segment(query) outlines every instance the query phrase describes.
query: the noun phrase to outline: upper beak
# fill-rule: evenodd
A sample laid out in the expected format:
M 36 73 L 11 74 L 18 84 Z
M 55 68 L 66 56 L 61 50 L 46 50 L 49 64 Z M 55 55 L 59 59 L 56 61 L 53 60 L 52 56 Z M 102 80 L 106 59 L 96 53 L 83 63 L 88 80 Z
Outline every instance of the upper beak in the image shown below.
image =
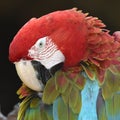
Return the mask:
M 38 74 L 35 70 L 31 62 L 32 61 L 22 60 L 18 62 L 15 62 L 15 65 L 18 75 L 22 81 L 25 85 L 33 90 L 38 91 L 43 91 L 43 90 L 44 84 L 43 86 L 42 81 L 37 78 L 37 74 Z

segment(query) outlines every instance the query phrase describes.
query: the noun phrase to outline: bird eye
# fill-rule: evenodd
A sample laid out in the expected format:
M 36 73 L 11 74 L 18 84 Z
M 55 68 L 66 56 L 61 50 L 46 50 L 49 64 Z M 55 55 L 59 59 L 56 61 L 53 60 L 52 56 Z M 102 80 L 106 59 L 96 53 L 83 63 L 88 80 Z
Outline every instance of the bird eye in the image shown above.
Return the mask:
M 40 49 L 43 49 L 45 47 L 46 43 L 46 37 L 42 38 L 38 39 L 38 40 L 35 44 L 36 47 Z
M 41 41 L 39 44 L 40 49 L 43 45 L 43 43 Z

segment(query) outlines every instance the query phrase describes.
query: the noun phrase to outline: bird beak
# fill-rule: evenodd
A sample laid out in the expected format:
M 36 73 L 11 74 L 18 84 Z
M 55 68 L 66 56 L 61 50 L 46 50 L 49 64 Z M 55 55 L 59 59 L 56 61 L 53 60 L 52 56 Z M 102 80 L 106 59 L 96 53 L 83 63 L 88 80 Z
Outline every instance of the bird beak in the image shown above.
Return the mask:
M 35 70 L 31 62 L 32 61 L 22 60 L 18 61 L 20 62 L 15 62 L 15 65 L 17 73 L 23 83 L 28 87 L 35 91 L 43 91 L 43 90 L 44 84 L 43 86 L 42 81 L 37 78 L 37 74 L 38 74 Z
M 32 60 L 20 60 L 19 62 L 15 62 L 15 65 L 17 73 L 21 80 L 26 86 L 35 91 L 39 91 L 37 92 L 41 91 L 42 92 L 44 88 L 44 86 L 49 79 L 53 76 L 54 76 L 55 72 L 61 69 L 62 68 L 64 63 L 62 61 L 59 63 L 55 65 L 48 69 L 44 66 L 38 61 Z

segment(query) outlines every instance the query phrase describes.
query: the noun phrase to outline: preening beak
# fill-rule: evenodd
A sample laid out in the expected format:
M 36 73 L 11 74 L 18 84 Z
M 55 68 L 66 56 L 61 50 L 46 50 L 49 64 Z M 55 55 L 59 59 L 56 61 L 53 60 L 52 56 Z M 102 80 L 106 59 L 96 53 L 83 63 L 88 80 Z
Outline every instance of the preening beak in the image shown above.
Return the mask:
M 38 91 L 42 91 L 43 89 L 43 85 L 41 81 L 39 79 L 38 81 L 37 74 L 39 73 L 37 73 L 32 65 L 31 61 L 23 60 L 22 60 L 18 62 L 15 62 L 15 65 L 18 75 L 22 81 L 25 85 L 33 90 Z

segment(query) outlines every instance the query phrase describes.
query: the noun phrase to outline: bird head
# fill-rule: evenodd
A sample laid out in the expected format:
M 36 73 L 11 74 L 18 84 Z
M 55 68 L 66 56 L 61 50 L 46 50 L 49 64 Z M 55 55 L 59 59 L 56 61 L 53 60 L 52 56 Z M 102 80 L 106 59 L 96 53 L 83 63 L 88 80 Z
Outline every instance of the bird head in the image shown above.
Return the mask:
M 61 68 L 66 68 L 78 65 L 78 64 L 84 57 L 86 46 L 86 41 L 87 29 L 86 25 L 85 18 L 86 15 L 81 12 L 76 11 L 75 9 L 73 9 L 69 10 L 57 11 L 46 15 L 39 18 L 33 18 L 26 23 L 18 32 L 13 39 L 10 45 L 9 50 L 9 57 L 10 61 L 14 63 L 18 74 L 21 79 L 25 85 L 36 91 L 42 91 L 45 83 L 55 72 L 57 70 Z

